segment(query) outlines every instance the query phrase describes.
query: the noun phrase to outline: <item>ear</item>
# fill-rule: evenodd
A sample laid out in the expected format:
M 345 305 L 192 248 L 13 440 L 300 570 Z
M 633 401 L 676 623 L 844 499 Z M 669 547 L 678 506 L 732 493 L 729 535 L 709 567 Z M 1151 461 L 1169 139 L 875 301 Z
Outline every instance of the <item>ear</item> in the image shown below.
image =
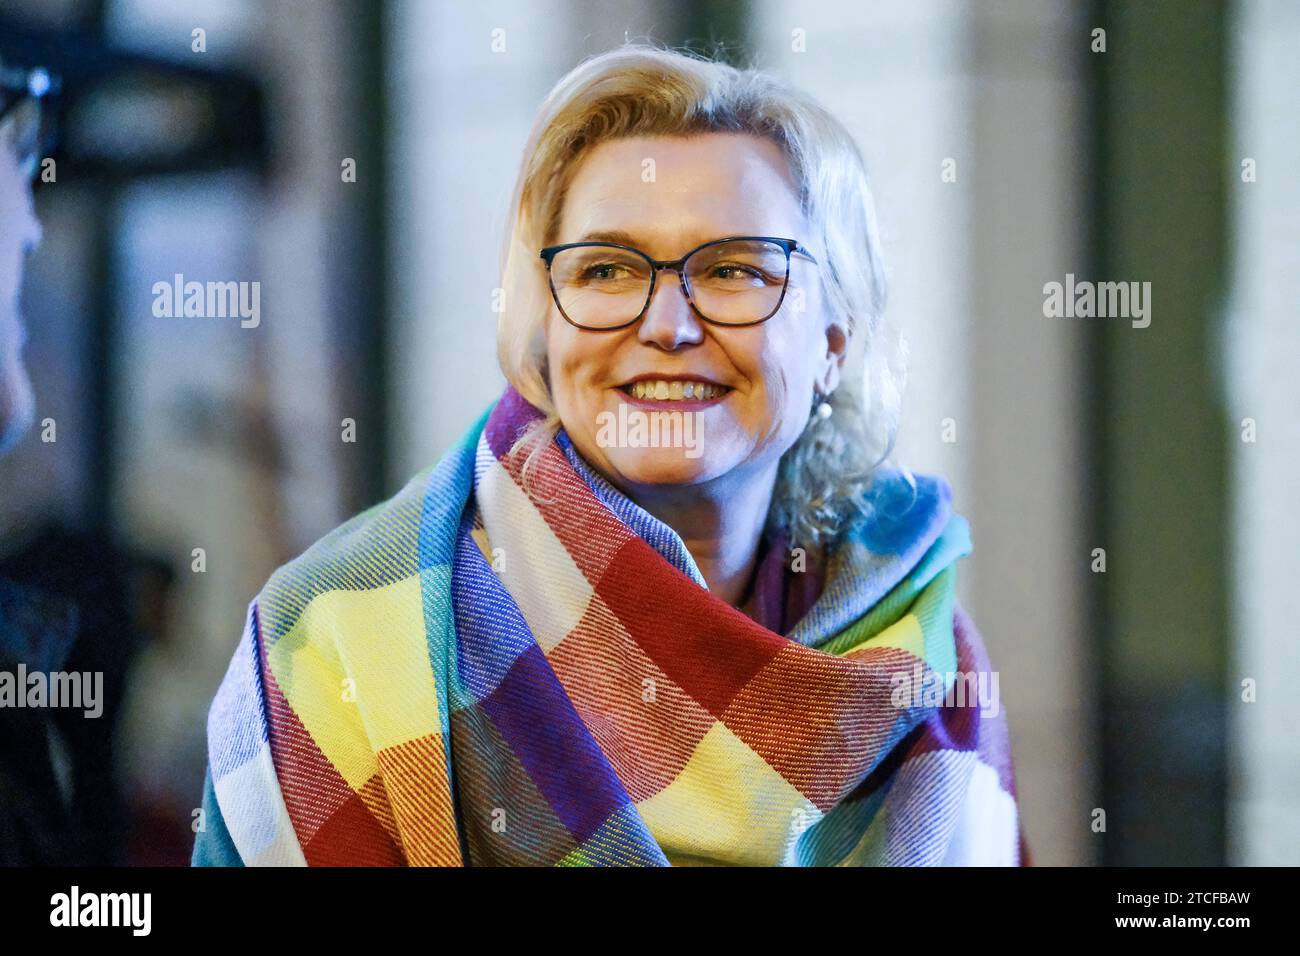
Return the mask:
M 819 360 L 816 378 L 819 392 L 823 395 L 830 395 L 839 384 L 841 371 L 847 356 L 849 337 L 846 327 L 837 319 L 829 318 L 825 330 L 826 352 Z

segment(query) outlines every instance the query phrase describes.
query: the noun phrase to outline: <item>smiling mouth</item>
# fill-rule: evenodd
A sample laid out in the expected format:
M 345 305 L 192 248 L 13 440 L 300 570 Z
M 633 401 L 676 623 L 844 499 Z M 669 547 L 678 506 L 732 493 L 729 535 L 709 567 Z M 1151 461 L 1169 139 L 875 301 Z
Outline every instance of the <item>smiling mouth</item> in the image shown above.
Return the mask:
M 704 401 L 720 398 L 732 390 L 728 387 L 700 381 L 685 380 L 656 380 L 648 379 L 629 383 L 619 387 L 621 391 L 635 399 L 650 401 Z

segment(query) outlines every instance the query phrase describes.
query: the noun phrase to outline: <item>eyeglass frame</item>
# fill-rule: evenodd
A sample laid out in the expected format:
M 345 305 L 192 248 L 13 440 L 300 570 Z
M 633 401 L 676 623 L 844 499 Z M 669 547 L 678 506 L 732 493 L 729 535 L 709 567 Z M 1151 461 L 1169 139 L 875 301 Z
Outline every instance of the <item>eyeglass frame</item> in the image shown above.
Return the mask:
M 656 260 L 640 249 L 619 243 L 596 241 L 584 241 L 548 246 L 540 250 L 539 257 L 546 263 L 549 287 L 556 305 L 565 321 L 581 330 L 598 332 L 615 331 L 630 327 L 642 319 L 648 309 L 655 290 L 658 273 L 664 269 L 670 269 L 678 274 L 681 290 L 692 310 L 701 320 L 715 326 L 730 328 L 750 327 L 768 321 L 779 311 L 787 291 L 790 272 L 790 259 L 796 252 L 819 266 L 817 259 L 795 239 L 764 236 L 737 235 L 711 240 L 700 245 L 673 260 Z M 760 319 L 743 323 L 720 322 L 704 315 L 695 303 L 684 266 L 687 259 L 705 248 L 737 240 L 764 241 L 777 244 L 785 251 L 786 265 L 781 294 L 772 311 Z M 595 328 L 578 324 L 567 315 L 555 287 L 551 267 L 554 256 L 565 249 L 594 246 L 618 248 L 639 255 L 651 265 L 650 286 L 643 307 L 633 319 L 619 325 Z

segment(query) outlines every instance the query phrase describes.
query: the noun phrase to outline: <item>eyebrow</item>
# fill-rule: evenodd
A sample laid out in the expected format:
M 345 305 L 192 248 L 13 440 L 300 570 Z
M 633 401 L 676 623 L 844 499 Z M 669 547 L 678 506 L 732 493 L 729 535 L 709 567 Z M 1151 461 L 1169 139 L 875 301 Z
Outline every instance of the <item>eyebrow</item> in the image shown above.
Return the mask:
M 587 242 L 608 242 L 636 246 L 637 238 L 622 230 L 598 230 L 587 232 L 576 241 Z
M 616 229 L 611 230 L 596 230 L 587 232 L 576 241 L 583 242 L 609 242 L 644 249 L 640 239 L 627 231 Z M 689 237 L 692 241 L 685 248 L 694 248 L 717 239 L 735 235 L 742 235 L 759 234 L 731 231 L 706 236 L 702 233 L 696 233 Z

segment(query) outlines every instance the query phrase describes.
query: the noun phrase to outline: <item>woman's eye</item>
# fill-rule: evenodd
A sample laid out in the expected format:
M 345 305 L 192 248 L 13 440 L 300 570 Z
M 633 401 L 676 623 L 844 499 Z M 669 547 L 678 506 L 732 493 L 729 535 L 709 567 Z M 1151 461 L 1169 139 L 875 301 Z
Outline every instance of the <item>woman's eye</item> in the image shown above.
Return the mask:
M 766 281 L 768 277 L 761 271 L 753 268 L 739 265 L 729 264 L 715 267 L 713 274 L 715 278 L 726 280 L 737 278 L 743 279 L 748 278 Z
M 588 267 L 584 273 L 584 278 L 593 279 L 603 279 L 614 278 L 614 271 L 620 268 L 617 264 L 599 264 Z

